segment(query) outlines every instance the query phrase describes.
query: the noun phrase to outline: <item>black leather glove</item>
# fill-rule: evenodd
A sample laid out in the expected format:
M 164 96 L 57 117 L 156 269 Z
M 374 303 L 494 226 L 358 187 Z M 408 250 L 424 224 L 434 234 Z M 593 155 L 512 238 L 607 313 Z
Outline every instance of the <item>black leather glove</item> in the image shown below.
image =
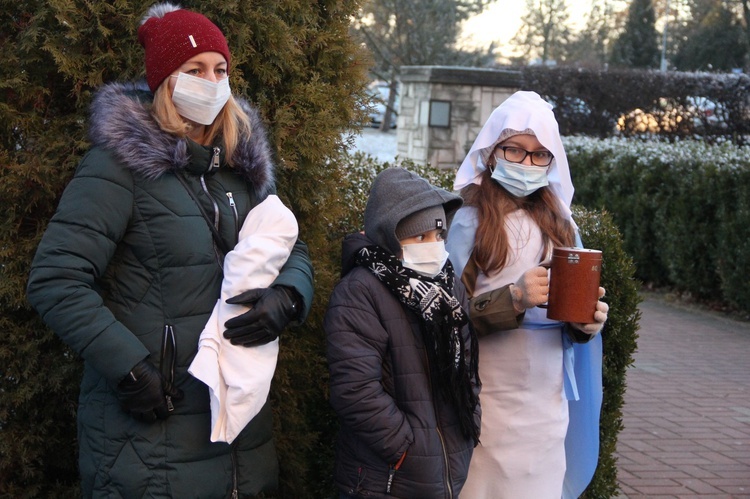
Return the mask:
M 168 403 L 168 399 L 178 400 L 184 398 L 181 390 L 169 387 L 158 369 L 147 360 L 143 360 L 134 366 L 130 373 L 118 384 L 117 395 L 123 409 L 136 419 L 149 422 L 159 419 L 166 419 L 169 415 L 170 409 Z
M 250 306 L 250 310 L 225 322 L 226 330 L 223 335 L 234 345 L 242 345 L 248 347 L 266 344 L 278 338 L 279 334 L 291 321 L 299 316 L 300 308 L 295 292 L 290 288 L 283 286 L 253 289 L 226 300 L 227 304 L 240 304 Z

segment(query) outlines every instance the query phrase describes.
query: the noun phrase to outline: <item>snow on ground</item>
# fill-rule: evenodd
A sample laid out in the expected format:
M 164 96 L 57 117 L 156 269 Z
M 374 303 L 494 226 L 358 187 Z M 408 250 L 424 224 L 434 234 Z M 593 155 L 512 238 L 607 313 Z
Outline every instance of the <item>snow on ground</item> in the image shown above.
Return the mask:
M 386 132 L 381 132 L 376 128 L 364 127 L 360 135 L 355 136 L 355 143 L 351 153 L 359 151 L 368 154 L 380 162 L 393 162 L 397 152 L 397 142 L 396 138 L 397 130 L 393 129 Z

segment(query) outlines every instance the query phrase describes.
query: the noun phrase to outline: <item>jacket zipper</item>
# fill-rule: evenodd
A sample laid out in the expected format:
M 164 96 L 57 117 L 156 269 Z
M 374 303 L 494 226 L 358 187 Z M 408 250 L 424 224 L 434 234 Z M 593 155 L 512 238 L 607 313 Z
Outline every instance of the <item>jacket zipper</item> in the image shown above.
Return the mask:
M 214 225 L 217 230 L 219 229 L 219 208 L 217 203 L 209 191 L 205 179 L 205 173 L 200 175 L 200 179 L 202 188 L 211 201 L 214 209 Z M 220 165 L 220 153 L 221 149 L 216 146 L 213 149 L 213 153 L 210 165 L 209 166 L 209 172 L 213 172 L 219 169 Z
M 202 190 L 210 200 L 212 204 L 214 217 L 214 227 L 219 231 L 220 214 L 219 207 L 213 196 L 211 195 L 206 183 L 205 177 L 205 173 L 200 175 L 200 182 Z M 209 172 L 217 171 L 220 166 L 220 147 L 213 147 L 213 154 L 208 169 Z M 223 268 L 223 261 L 222 254 L 215 242 L 213 244 L 219 266 Z
M 235 201 L 232 192 L 226 192 L 226 195 L 229 201 L 229 204 L 232 210 L 234 218 L 234 226 L 235 230 L 236 240 L 239 241 L 239 217 Z
M 238 472 L 236 450 L 236 446 L 233 444 L 231 444 L 231 452 L 230 452 L 232 467 L 232 482 L 233 486 L 231 495 L 231 499 L 238 499 L 239 495 L 238 490 Z
M 220 165 L 220 154 L 221 150 L 219 146 L 214 146 L 213 149 L 213 154 L 210 166 L 210 171 L 212 172 L 219 169 Z
M 171 391 L 173 387 L 175 376 L 176 350 L 176 342 L 172 325 L 165 325 L 164 329 L 161 352 L 160 365 L 160 370 L 167 386 L 167 391 Z M 166 395 L 166 401 L 169 412 L 174 411 L 174 406 L 170 395 Z
M 407 452 L 408 451 L 404 451 L 404 452 L 399 459 L 395 465 L 390 466 L 388 479 L 387 481 L 386 494 L 389 495 L 391 494 L 392 483 L 396 473 L 400 468 L 406 456 Z
M 430 386 L 430 391 L 432 398 L 432 404 L 436 419 L 436 429 L 441 445 L 441 449 L 444 461 L 445 472 L 444 477 L 449 499 L 453 498 L 452 482 L 451 475 L 445 442 L 440 428 L 439 413 L 436 406 L 436 402 L 435 398 L 436 396 L 435 387 L 432 385 L 431 368 L 429 360 L 425 349 L 425 359 L 427 368 L 428 382 Z
M 205 174 L 201 174 L 200 178 L 201 186 L 204 192 L 208 197 L 211 201 L 213 207 L 214 221 L 214 226 L 218 231 L 219 227 L 219 209 L 218 205 L 216 201 L 210 193 L 205 180 Z
M 439 423 L 436 428 L 439 437 L 441 442 L 441 446 L 444 460 L 444 464 L 446 472 L 446 486 L 449 494 L 449 498 L 453 498 L 452 482 L 451 478 L 451 474 L 448 457 L 446 452 L 444 438 L 440 429 Z M 437 412 L 436 415 L 437 418 Z

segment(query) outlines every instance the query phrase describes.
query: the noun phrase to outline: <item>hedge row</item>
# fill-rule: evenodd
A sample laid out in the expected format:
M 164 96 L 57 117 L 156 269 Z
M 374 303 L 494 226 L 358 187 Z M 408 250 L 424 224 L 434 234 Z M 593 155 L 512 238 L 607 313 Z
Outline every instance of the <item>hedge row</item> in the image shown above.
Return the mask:
M 750 289 L 746 284 L 746 277 L 750 271 L 750 149 L 728 144 L 711 145 L 700 141 L 683 141 L 672 143 L 627 141 L 619 139 L 598 140 L 568 137 L 565 142 L 576 188 L 574 202 L 589 208 L 608 211 L 623 234 L 625 249 L 634 259 L 639 279 L 657 286 L 668 286 L 702 299 L 725 303 L 745 312 L 750 312 Z
M 701 138 L 710 142 L 728 140 L 738 144 L 747 144 L 750 139 L 750 76 L 743 74 L 668 72 L 640 70 L 594 70 L 578 68 L 549 68 L 534 66 L 522 70 L 522 88 L 537 91 L 555 106 L 555 112 L 563 136 L 580 134 L 599 137 L 621 136 L 626 137 L 651 136 L 656 135 L 673 140 L 680 138 Z

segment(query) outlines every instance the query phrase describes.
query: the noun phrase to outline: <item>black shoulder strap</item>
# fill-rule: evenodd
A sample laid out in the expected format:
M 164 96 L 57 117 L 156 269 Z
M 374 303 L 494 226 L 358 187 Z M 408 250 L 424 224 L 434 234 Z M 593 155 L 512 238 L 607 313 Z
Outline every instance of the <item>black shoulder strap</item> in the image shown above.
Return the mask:
M 186 180 L 181 172 L 175 172 L 175 175 L 182 185 L 183 185 L 190 196 L 196 204 L 201 214 L 204 218 L 213 236 L 214 241 L 218 249 L 221 253 L 222 262 L 225 255 L 228 253 L 229 249 L 225 242 L 211 220 L 211 219 L 201 204 L 196 195 L 189 186 Z

